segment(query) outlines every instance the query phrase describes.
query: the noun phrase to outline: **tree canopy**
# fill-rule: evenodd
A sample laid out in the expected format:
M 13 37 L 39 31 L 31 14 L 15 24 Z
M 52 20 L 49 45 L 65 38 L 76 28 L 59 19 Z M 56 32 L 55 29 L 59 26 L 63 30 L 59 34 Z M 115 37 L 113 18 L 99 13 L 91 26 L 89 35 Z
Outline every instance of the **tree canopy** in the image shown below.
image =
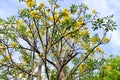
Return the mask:
M 43 2 L 38 3 L 34 0 L 20 0 L 20 2 L 24 2 L 27 5 L 26 8 L 19 10 L 19 15 L 17 16 L 12 16 L 6 19 L 7 20 L 1 19 L 0 20 L 0 79 L 10 80 L 11 79 L 19 80 L 23 79 L 32 80 L 73 80 L 94 80 L 92 79 L 96 72 L 104 62 L 104 57 L 105 53 L 101 45 L 107 44 L 110 40 L 111 39 L 107 37 L 107 32 L 112 31 L 116 29 L 116 23 L 112 20 L 113 16 L 113 15 L 108 16 L 104 17 L 99 17 L 98 13 L 95 9 L 89 12 L 89 8 L 83 3 L 79 5 L 73 4 L 67 8 L 63 8 L 59 5 L 58 0 L 48 0 L 49 5 L 47 5 Z

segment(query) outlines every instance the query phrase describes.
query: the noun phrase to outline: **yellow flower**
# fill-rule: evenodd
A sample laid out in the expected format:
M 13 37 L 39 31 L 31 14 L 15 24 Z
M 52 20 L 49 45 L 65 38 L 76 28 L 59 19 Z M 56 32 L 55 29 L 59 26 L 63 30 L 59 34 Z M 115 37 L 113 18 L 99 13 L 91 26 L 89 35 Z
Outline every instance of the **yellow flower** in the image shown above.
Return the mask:
M 39 9 L 42 9 L 44 6 L 45 5 L 44 2 L 40 2 L 39 7 Z
M 60 6 L 57 4 L 55 4 L 55 8 L 59 8 Z
M 62 11 L 62 15 L 63 19 L 64 19 L 68 20 L 70 17 L 70 16 L 69 12 L 67 8 L 66 8 Z
M 104 43 L 107 43 L 111 40 L 109 38 L 105 37 L 103 40 Z
M 91 39 L 92 44 L 95 45 L 97 42 L 95 38 L 93 36 Z
M 81 64 L 79 67 L 79 69 L 81 73 L 85 71 L 84 70 Z
M 0 49 L 1 47 L 3 51 L 4 50 L 6 49 L 6 46 L 2 44 L 0 44 Z
M 80 33 L 78 34 L 83 35 L 89 35 L 90 33 L 88 29 L 87 29 L 80 31 Z
M 26 76 L 24 75 L 26 74 L 22 73 L 17 76 L 20 78 L 24 78 Z
M 18 43 L 16 42 L 14 42 L 10 45 L 15 48 L 18 47 Z
M 92 13 L 96 14 L 98 12 L 95 10 L 96 9 L 92 10 Z
M 99 51 L 97 52 L 102 53 L 103 52 L 101 48 L 100 47 L 96 47 L 96 51 Z
M 16 24 L 20 25 L 23 24 L 24 20 L 18 20 L 17 19 Z
M 41 31 L 40 35 L 42 38 L 45 34 L 45 31 Z
M 76 24 L 76 26 L 80 26 L 84 24 L 84 22 L 82 21 L 78 21 Z
M 0 44 L 0 54 L 4 53 L 6 49 L 6 46 L 2 44 Z
M 58 18 L 58 15 L 56 15 L 54 16 L 55 22 Z
M 31 30 L 27 30 L 27 33 L 30 34 L 32 33 Z
M 28 7 L 31 8 L 34 6 L 36 6 L 36 2 L 34 1 L 29 1 L 27 4 Z
M 38 12 L 35 10 L 34 10 L 30 12 L 30 15 L 35 18 L 39 18 Z
M 108 70 L 112 70 L 112 67 L 110 66 L 106 66 L 104 67 Z
M 3 21 L 0 23 L 3 27 L 5 24 L 5 22 Z
M 94 58 L 91 56 L 88 58 L 92 61 Z

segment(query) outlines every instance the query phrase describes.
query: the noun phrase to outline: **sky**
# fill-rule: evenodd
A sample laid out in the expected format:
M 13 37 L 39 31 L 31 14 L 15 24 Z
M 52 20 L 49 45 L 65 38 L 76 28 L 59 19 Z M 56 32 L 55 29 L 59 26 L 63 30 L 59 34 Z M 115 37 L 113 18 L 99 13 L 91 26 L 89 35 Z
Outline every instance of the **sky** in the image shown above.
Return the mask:
M 119 0 L 82 0 L 82 2 L 86 4 L 89 8 L 91 10 L 95 9 L 99 12 L 101 16 L 107 16 L 113 14 L 114 14 L 114 19 L 116 22 L 118 26 L 117 25 L 117 30 L 113 32 L 109 32 L 109 33 L 112 37 L 111 36 L 111 40 L 108 44 L 104 45 L 104 51 L 109 55 L 111 54 L 116 55 L 120 55 L 120 34 L 119 36 L 120 32 L 120 27 L 119 29 L 120 24 L 119 20 L 120 16 L 119 11 L 120 13 L 120 9 Z M 6 19 L 6 18 L 11 16 L 12 15 L 17 15 L 18 13 L 18 9 L 25 7 L 26 6 L 22 3 L 19 3 L 18 0 L 0 0 L 0 17 Z M 70 4 L 80 4 L 81 0 L 62 0 L 60 4 L 65 7 L 70 6 Z M 46 2 L 48 1 L 46 0 L 42 1 L 44 0 L 41 1 Z

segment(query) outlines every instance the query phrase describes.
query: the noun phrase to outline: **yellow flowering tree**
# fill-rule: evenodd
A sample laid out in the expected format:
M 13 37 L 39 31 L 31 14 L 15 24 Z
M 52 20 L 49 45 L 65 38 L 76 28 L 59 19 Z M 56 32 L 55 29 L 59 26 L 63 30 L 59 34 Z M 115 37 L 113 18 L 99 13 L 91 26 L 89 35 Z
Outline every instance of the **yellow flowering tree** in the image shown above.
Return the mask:
M 34 0 L 19 0 L 23 2 L 28 6 L 26 8 L 22 9 L 19 11 L 19 15 L 17 17 L 13 16 L 9 18 L 7 18 L 7 20 L 0 19 L 0 79 L 13 79 L 17 80 L 21 79 L 34 80 L 47 80 L 77 80 L 75 79 L 85 80 L 94 75 L 94 70 L 98 69 L 99 67 L 103 62 L 105 53 L 103 50 L 101 45 L 108 43 L 111 40 L 106 36 L 108 31 L 112 31 L 117 28 L 116 27 L 116 23 L 112 20 L 113 15 L 101 18 L 98 17 L 98 14 L 96 10 L 90 11 L 92 13 L 87 13 L 88 9 L 88 8 L 85 4 L 81 3 L 81 5 L 77 5 L 73 4 L 68 8 L 59 8 L 61 7 L 58 2 L 58 0 L 50 0 L 48 1 L 49 5 L 47 5 L 43 2 L 38 3 Z M 99 31 L 103 32 L 103 36 L 100 34 L 99 36 Z

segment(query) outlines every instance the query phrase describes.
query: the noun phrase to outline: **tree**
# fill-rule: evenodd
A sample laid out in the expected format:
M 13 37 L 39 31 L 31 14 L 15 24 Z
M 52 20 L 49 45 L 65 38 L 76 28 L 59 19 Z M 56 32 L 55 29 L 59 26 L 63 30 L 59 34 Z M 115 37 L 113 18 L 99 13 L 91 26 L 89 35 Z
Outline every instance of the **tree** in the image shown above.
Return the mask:
M 88 12 L 88 8 L 85 4 L 81 3 L 81 5 L 77 5 L 73 4 L 69 8 L 65 8 L 61 9 L 58 3 L 58 0 L 49 0 L 49 6 L 45 6 L 44 2 L 40 2 L 38 6 L 34 0 L 19 0 L 22 2 L 26 3 L 27 7 L 19 11 L 19 15 L 16 17 L 14 16 L 7 18 L 7 20 L 0 19 L 1 26 L 0 27 L 0 54 L 1 58 L 0 63 L 0 78 L 5 80 L 12 79 L 18 80 L 19 79 L 26 79 L 31 80 L 35 79 L 40 80 L 46 79 L 51 80 L 73 80 L 77 79 L 80 80 L 84 80 L 88 79 L 92 76 L 94 75 L 94 70 L 98 69 L 101 64 L 103 63 L 104 59 L 105 52 L 102 49 L 100 45 L 103 45 L 109 42 L 110 40 L 106 35 L 108 31 L 112 31 L 117 28 L 116 27 L 116 23 L 112 20 L 113 15 L 101 18 L 97 16 L 99 15 L 98 14 L 96 10 L 94 10 L 89 13 Z M 99 35 L 99 31 L 103 32 L 103 36 Z
M 119 80 L 120 78 L 120 56 L 112 56 L 112 54 L 109 58 L 105 59 L 104 64 L 102 64 L 102 65 L 98 70 L 96 74 L 93 78 L 96 78 L 96 80 Z

